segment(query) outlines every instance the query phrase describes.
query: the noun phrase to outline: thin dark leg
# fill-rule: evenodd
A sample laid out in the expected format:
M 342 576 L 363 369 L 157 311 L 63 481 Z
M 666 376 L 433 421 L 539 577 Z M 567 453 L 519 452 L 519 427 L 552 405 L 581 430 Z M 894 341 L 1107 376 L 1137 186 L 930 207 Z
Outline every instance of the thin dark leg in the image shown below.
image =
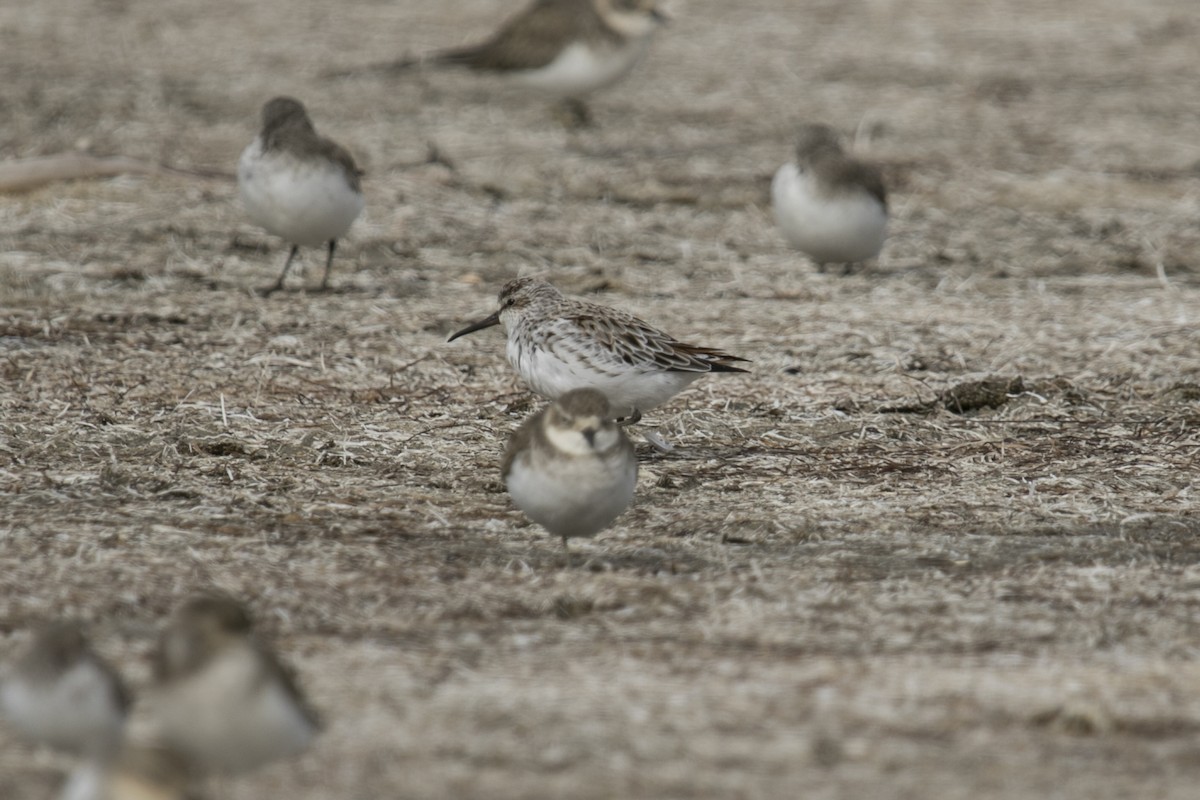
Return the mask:
M 634 409 L 633 414 L 629 417 L 618 420 L 618 424 L 625 426 L 636 424 L 642 419 L 642 413 L 639 409 Z
M 336 239 L 332 239 L 329 241 L 327 261 L 323 278 L 321 285 L 321 290 L 327 290 L 328 286 L 328 281 L 336 247 Z
M 592 127 L 592 118 L 589 108 L 585 102 L 577 98 L 567 98 L 560 102 L 556 109 L 557 113 L 564 127 L 574 130 Z
M 291 264 L 299 249 L 299 245 L 293 245 L 280 276 L 273 286 L 261 290 L 262 296 L 268 296 L 273 293 L 282 289 L 285 279 Z

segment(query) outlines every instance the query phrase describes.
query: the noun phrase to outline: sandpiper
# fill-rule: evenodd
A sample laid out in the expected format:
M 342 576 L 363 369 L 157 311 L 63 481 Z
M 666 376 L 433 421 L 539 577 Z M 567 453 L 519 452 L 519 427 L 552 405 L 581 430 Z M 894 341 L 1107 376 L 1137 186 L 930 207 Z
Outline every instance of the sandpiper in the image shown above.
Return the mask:
M 242 153 L 238 168 L 238 182 L 242 199 L 251 220 L 292 245 L 282 272 L 274 285 L 262 291 L 265 295 L 281 289 L 289 268 L 300 247 L 328 245 L 328 254 L 321 288 L 326 290 L 337 241 L 345 234 L 364 208 L 364 200 L 360 184 L 361 173 L 349 152 L 335 142 L 317 134 L 303 104 L 291 97 L 276 97 L 265 104 L 262 111 L 263 126 L 259 135 Z
M 837 132 L 827 125 L 813 124 L 802 126 L 798 137 L 794 161 L 783 165 L 775 174 L 772 185 L 772 203 L 776 220 L 789 243 L 810 257 L 823 273 L 827 263 L 853 264 L 878 256 L 885 241 L 888 218 L 886 192 L 881 173 L 876 166 L 855 159 L 844 152 Z
M 562 539 L 565 550 L 568 538 L 593 536 L 611 524 L 632 503 L 637 479 L 637 463 L 633 447 L 622 430 L 613 420 L 609 403 L 600 391 L 585 388 L 572 390 L 527 419 L 511 437 L 502 462 L 502 477 L 515 504 L 531 519 Z
M 536 394 L 554 400 L 577 388 L 595 388 L 606 396 L 614 414 L 628 424 L 637 422 L 644 412 L 664 403 L 702 375 L 711 372 L 747 372 L 735 363 L 749 361 L 713 348 L 684 343 L 623 311 L 566 297 L 543 278 L 523 277 L 508 282 L 499 293 L 499 310 L 451 335 L 448 341 L 499 324 L 507 334 L 507 359 Z
M 152 726 L 146 738 L 172 750 L 202 771 L 234 773 L 250 770 L 275 759 L 291 756 L 305 750 L 320 730 L 318 718 L 297 687 L 292 672 L 254 635 L 250 616 L 242 604 L 222 593 L 202 593 L 189 598 L 178 608 L 160 638 L 155 658 L 156 687 L 147 697 L 147 716 Z
M 23 737 L 59 750 L 93 759 L 107 759 L 119 748 L 130 698 L 120 677 L 112 667 L 93 651 L 81 627 L 73 622 L 58 622 L 47 627 L 36 636 L 22 655 L 9 666 L 0 681 L 0 715 Z
M 421 58 L 400 60 L 387 66 L 390 72 L 421 65 L 465 67 L 478 72 L 500 74 L 543 94 L 564 101 L 578 122 L 587 122 L 587 110 L 582 100 L 586 95 L 615 83 L 627 74 L 643 56 L 654 34 L 666 20 L 653 0 L 538 0 L 501 26 L 498 31 L 482 43 L 439 51 Z

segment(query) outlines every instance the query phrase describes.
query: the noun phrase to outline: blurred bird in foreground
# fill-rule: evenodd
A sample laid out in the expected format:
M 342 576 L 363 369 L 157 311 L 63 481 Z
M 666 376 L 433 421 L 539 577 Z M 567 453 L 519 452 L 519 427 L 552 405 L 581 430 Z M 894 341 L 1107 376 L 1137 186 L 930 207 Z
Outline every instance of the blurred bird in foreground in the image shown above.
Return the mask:
M 56 622 L 38 633 L 25 650 L 5 671 L 0 680 L 0 715 L 19 734 L 30 741 L 91 759 L 108 759 L 119 749 L 130 697 L 118 673 L 94 651 L 80 626 L 72 622 Z
M 201 772 L 242 773 L 272 761 L 298 754 L 309 746 L 320 730 L 319 718 L 302 695 L 292 673 L 254 633 L 250 615 L 240 603 L 225 594 L 202 593 L 183 601 L 161 635 L 155 656 L 156 685 L 147 697 L 148 741 L 155 742 L 178 754 Z

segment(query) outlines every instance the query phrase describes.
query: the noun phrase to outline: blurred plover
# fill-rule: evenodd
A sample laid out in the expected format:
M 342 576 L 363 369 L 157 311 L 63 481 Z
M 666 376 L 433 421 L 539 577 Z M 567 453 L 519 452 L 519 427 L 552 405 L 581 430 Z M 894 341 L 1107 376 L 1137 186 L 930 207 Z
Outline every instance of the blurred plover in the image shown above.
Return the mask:
M 224 594 L 206 593 L 191 597 L 178 608 L 159 640 L 155 662 L 156 687 L 148 696 L 147 715 L 152 726 L 147 738 L 166 746 L 203 771 L 237 773 L 304 751 L 320 730 L 320 723 L 298 688 L 290 670 L 254 635 L 250 616 L 242 605 Z
M 75 623 L 61 622 L 50 625 L 36 636 L 25 651 L 7 669 L 0 681 L 0 716 L 25 738 L 70 753 L 97 760 L 109 758 L 119 748 L 130 699 L 117 672 L 94 652 L 81 628 Z
M 610 524 L 632 503 L 637 477 L 637 463 L 633 447 L 619 426 L 613 421 L 608 400 L 596 389 L 575 389 L 528 418 L 511 437 L 502 462 L 502 475 L 514 503 L 531 519 L 562 539 L 565 549 L 568 538 L 593 536 Z
M 389 66 L 394 70 L 425 64 L 465 67 L 476 71 L 500 74 L 543 94 L 565 101 L 580 123 L 587 120 L 587 112 L 582 100 L 586 95 L 615 83 L 627 74 L 644 54 L 654 33 L 666 21 L 653 0 L 538 0 L 509 20 L 491 37 L 479 44 L 436 52 L 423 58 L 402 60 Z
M 448 341 L 499 324 L 507 334 L 507 359 L 536 394 L 554 400 L 577 388 L 596 388 L 607 397 L 614 415 L 628 423 L 638 422 L 643 413 L 667 401 L 703 374 L 714 372 L 747 372 L 735 364 L 747 360 L 713 348 L 686 344 L 623 311 L 566 297 L 542 278 L 526 277 L 510 281 L 500 290 L 498 311 L 454 333 Z
M 282 272 L 275 284 L 263 291 L 265 295 L 280 289 L 300 246 L 328 246 L 328 254 L 321 288 L 326 290 L 337 240 L 345 234 L 364 208 L 359 171 L 350 153 L 335 142 L 317 134 L 303 105 L 291 97 L 276 97 L 265 104 L 262 111 L 263 126 L 260 133 L 241 155 L 238 168 L 238 183 L 244 205 L 253 222 L 292 245 Z
M 888 216 L 886 193 L 881 173 L 877 167 L 855 159 L 844 152 L 838 134 L 830 126 L 815 124 L 803 126 L 798 137 L 794 161 L 783 165 L 775 174 L 772 185 L 772 203 L 776 220 L 788 242 L 811 258 L 823 273 L 827 263 L 854 264 L 877 256 L 885 241 Z

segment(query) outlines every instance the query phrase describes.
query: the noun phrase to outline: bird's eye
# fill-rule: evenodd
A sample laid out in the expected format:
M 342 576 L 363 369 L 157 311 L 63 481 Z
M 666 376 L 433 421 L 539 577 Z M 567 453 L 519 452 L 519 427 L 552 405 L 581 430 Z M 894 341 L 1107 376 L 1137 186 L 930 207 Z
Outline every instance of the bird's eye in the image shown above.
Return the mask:
M 504 308 L 509 308 L 514 306 L 516 302 L 514 298 L 511 297 L 504 300 L 503 304 L 502 304 Z

